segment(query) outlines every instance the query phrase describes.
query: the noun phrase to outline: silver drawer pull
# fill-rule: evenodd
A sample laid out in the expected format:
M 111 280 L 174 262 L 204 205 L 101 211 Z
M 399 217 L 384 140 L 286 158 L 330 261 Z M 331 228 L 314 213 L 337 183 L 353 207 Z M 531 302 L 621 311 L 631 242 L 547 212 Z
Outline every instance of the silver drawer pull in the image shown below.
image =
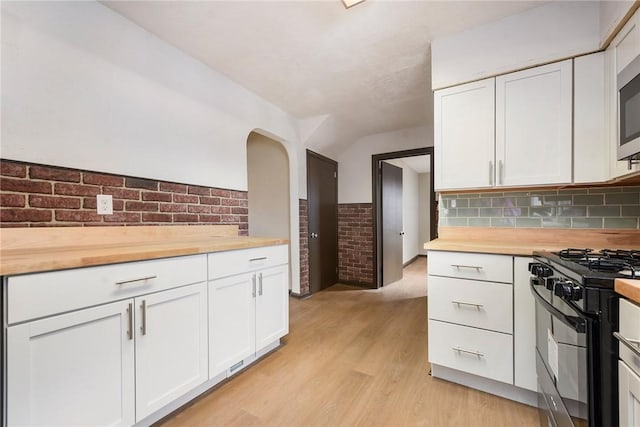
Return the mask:
M 640 357 L 640 340 L 637 340 L 625 337 L 618 332 L 614 332 L 612 335 L 627 347 L 634 353 L 639 357 Z
M 475 308 L 479 311 L 483 306 L 483 304 L 478 304 L 465 302 L 459 301 L 450 301 L 454 304 L 458 305 L 459 308 L 461 305 L 466 306 L 470 306 L 477 307 Z
M 460 265 L 452 264 L 451 266 L 459 270 L 459 269 L 463 268 L 474 269 L 478 272 L 484 268 L 482 266 L 478 266 Z
M 249 259 L 249 262 L 253 262 L 267 260 L 267 257 L 258 257 L 260 258 L 255 258 Z
M 479 357 L 477 358 L 484 357 L 484 354 L 480 353 L 481 352 L 466 350 L 459 347 L 452 347 L 453 350 L 458 352 L 459 353 L 464 353 L 473 355 Z
M 116 285 L 121 285 L 138 282 L 155 279 L 157 278 L 157 275 L 149 275 L 151 276 L 147 276 L 135 279 L 128 280 L 115 282 Z

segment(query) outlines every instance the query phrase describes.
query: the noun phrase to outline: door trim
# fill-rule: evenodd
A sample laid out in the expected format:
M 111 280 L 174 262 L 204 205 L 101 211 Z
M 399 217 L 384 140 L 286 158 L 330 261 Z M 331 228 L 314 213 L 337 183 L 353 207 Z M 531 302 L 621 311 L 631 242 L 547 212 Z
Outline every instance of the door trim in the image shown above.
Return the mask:
M 425 147 L 421 148 L 391 152 L 372 155 L 372 194 L 373 224 L 373 281 L 374 287 L 379 288 L 382 286 L 381 282 L 382 276 L 381 272 L 382 264 L 380 257 L 382 252 L 381 247 L 381 223 L 381 191 L 382 187 L 381 182 L 381 177 L 378 171 L 382 161 L 399 158 L 425 155 L 429 155 L 430 167 L 430 236 L 431 239 L 437 238 L 437 225 L 436 216 L 437 206 L 435 198 L 434 183 L 434 147 Z

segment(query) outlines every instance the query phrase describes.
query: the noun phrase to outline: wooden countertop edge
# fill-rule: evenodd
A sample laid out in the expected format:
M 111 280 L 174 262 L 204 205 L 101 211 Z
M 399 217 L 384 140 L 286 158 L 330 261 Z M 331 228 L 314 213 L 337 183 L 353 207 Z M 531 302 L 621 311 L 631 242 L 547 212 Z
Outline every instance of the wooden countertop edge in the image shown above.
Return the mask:
M 424 248 L 428 250 L 454 251 L 463 252 L 485 253 L 509 255 L 524 256 L 531 256 L 534 251 L 540 251 L 559 250 L 564 247 L 556 247 L 552 245 L 547 245 L 520 243 L 516 245 L 500 242 L 480 242 L 437 239 L 424 244 Z
M 173 242 L 148 242 L 128 243 L 121 245 L 92 246 L 69 248 L 48 248 L 41 250 L 10 250 L 0 251 L 0 276 L 5 276 L 103 265 L 135 261 L 201 254 L 285 244 L 289 243 L 288 239 L 237 237 L 211 237 L 201 241 L 195 240 Z
M 628 298 L 636 303 L 640 304 L 640 280 L 628 279 L 615 279 L 615 291 L 619 294 L 624 296 Z

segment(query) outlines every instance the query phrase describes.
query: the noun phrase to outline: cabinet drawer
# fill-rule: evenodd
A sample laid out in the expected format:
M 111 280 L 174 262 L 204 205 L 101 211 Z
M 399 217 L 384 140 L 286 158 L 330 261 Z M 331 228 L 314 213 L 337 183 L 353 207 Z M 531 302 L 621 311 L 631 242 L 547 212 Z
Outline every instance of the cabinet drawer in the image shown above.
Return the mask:
M 476 281 L 463 279 L 430 276 L 428 282 L 429 295 L 428 302 L 428 314 L 430 319 L 438 320 L 507 333 L 512 333 L 513 328 L 512 305 L 512 288 L 509 284 Z
M 428 274 L 433 275 L 490 281 L 508 283 L 512 283 L 513 277 L 513 261 L 511 256 L 459 252 L 429 251 L 428 256 Z
M 510 335 L 430 320 L 428 326 L 429 345 L 428 350 L 430 363 L 439 365 L 507 383 L 513 384 L 513 357 L 512 336 Z
M 208 277 L 210 280 L 247 272 L 288 263 L 288 245 L 271 246 L 222 252 L 208 254 Z
M 620 334 L 626 338 L 635 341 L 635 344 L 640 348 L 639 340 L 640 342 L 640 306 L 624 299 L 620 299 L 619 321 L 620 325 Z M 619 350 L 620 358 L 626 362 L 639 376 L 640 374 L 640 357 L 636 356 L 625 344 L 621 343 L 619 345 Z M 634 345 L 633 341 L 630 345 Z
M 92 306 L 193 283 L 206 281 L 206 255 L 197 255 L 143 261 L 22 275 L 9 277 L 7 281 L 8 309 L 8 320 L 9 324 Z

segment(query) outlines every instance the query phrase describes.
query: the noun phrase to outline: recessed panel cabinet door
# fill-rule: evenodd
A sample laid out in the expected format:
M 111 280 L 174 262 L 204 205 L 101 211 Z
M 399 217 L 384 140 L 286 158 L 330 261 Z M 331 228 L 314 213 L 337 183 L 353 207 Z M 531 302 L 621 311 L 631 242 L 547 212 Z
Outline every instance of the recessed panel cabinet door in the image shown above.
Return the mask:
M 256 352 L 287 334 L 289 329 L 288 314 L 288 265 L 263 270 L 258 273 L 258 290 L 256 300 Z
M 495 79 L 491 78 L 476 82 L 436 91 L 434 95 L 434 137 L 435 169 L 434 184 L 435 190 L 490 187 L 494 185 L 494 176 L 495 172 L 494 155 Z
M 7 331 L 7 381 L 8 425 L 46 426 L 129 425 L 134 424 L 134 340 L 129 337 L 131 313 L 129 309 L 132 299 L 9 327 Z
M 209 345 L 210 351 L 209 374 L 211 378 L 223 372 L 230 367 L 255 353 L 255 303 L 257 287 L 257 273 L 248 273 L 215 280 L 209 282 Z
M 208 379 L 207 295 L 207 285 L 204 282 L 197 284 L 135 298 L 136 318 L 136 418 L 139 421 L 204 382 Z
M 496 142 L 497 186 L 533 185 L 571 183 L 572 176 L 572 60 L 564 61 L 496 77 Z

